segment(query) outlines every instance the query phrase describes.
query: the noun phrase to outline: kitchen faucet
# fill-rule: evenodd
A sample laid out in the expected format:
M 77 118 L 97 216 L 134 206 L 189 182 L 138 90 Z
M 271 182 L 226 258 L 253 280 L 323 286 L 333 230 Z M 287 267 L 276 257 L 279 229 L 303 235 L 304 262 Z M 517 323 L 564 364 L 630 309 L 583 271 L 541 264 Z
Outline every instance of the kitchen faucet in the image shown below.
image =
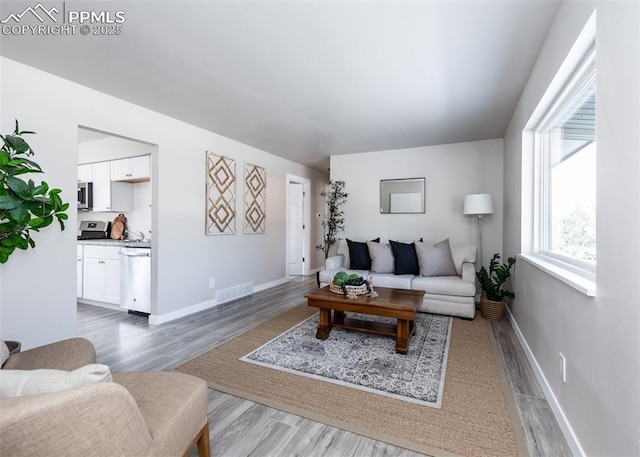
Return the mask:
M 129 234 L 133 234 L 138 237 L 139 237 L 139 240 L 137 241 L 145 241 L 145 236 L 144 232 L 140 231 L 130 230 L 128 232 Z

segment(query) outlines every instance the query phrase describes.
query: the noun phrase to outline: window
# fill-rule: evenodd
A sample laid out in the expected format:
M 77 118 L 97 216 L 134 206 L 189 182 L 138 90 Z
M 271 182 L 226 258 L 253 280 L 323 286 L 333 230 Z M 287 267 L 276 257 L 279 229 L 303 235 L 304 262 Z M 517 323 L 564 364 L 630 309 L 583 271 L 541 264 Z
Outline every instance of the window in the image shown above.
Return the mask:
M 537 253 L 586 272 L 595 272 L 596 252 L 596 119 L 595 115 L 596 95 L 595 49 L 592 48 L 582 63 L 573 74 L 534 130 L 536 173 L 535 180 L 537 195 L 534 248 Z

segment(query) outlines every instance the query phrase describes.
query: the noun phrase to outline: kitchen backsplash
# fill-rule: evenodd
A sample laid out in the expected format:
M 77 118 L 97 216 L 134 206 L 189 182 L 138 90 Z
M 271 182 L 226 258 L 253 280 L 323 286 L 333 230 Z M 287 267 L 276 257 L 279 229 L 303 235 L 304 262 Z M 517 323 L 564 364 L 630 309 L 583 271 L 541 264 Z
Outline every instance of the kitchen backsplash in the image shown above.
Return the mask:
M 128 229 L 139 232 L 144 232 L 146 238 L 150 238 L 151 222 L 151 181 L 146 182 L 133 183 L 133 211 L 123 213 L 127 219 L 127 225 Z M 78 211 L 78 228 L 81 221 L 88 220 L 98 220 L 112 222 L 120 212 L 108 212 Z

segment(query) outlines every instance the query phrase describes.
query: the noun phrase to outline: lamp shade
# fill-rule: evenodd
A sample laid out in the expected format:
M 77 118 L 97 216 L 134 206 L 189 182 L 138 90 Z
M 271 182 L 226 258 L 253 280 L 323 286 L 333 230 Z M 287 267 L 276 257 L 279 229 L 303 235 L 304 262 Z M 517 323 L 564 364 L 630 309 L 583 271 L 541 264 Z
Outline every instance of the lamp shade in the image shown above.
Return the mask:
M 465 196 L 464 203 L 463 214 L 468 215 L 473 215 L 490 214 L 494 213 L 492 199 L 490 194 L 471 194 Z

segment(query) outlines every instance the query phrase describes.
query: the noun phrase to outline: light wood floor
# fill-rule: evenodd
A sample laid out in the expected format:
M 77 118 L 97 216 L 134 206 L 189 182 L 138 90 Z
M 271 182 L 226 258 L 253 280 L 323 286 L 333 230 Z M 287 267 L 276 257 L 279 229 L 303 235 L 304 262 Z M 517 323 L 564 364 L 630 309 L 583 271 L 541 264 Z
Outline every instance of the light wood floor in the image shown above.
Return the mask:
M 149 326 L 146 318 L 111 309 L 78 304 L 78 335 L 88 338 L 96 347 L 98 362 L 109 365 L 113 372 L 145 370 L 163 370 L 258 325 L 304 302 L 303 294 L 316 286 L 314 277 L 302 277 L 293 279 L 287 283 L 213 308 L 179 320 L 157 326 Z M 338 457 L 361 456 L 414 457 L 420 454 L 212 390 L 210 390 L 208 408 L 212 455 L 228 457 L 274 457 L 309 456 Z M 492 326 L 503 357 L 531 457 L 570 456 L 570 451 L 508 321 L 504 319 Z

